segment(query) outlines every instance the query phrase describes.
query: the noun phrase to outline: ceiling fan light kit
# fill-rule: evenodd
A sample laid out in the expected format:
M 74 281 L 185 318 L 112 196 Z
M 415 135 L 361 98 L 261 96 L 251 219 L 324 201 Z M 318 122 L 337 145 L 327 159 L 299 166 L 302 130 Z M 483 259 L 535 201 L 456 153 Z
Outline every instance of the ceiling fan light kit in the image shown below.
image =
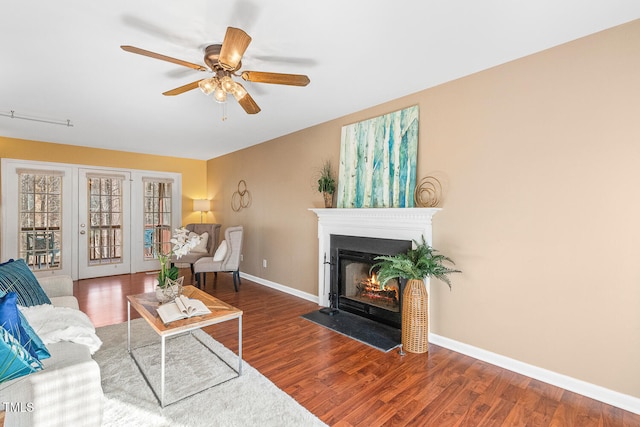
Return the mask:
M 209 95 L 215 91 L 219 84 L 217 80 L 218 79 L 208 78 L 209 79 L 204 79 L 200 81 L 199 81 L 198 85 L 201 90 L 205 95 Z
M 162 93 L 166 96 L 175 96 L 199 87 L 204 94 L 208 95 L 213 94 L 214 99 L 220 103 L 225 104 L 228 94 L 232 95 L 247 114 L 256 114 L 261 111 L 259 106 L 243 86 L 234 80 L 232 76 L 241 77 L 246 81 L 252 82 L 296 86 L 306 86 L 310 81 L 306 75 L 289 74 L 253 71 L 244 71 L 240 74 L 236 74 L 242 66 L 241 60 L 252 39 L 247 33 L 240 29 L 232 27 L 228 27 L 222 44 L 209 45 L 205 49 L 204 61 L 209 68 L 171 57 L 131 46 L 126 45 L 120 46 L 125 51 L 169 62 L 199 71 L 209 71 L 214 75 Z M 223 105 L 223 120 L 226 120 L 226 106 Z

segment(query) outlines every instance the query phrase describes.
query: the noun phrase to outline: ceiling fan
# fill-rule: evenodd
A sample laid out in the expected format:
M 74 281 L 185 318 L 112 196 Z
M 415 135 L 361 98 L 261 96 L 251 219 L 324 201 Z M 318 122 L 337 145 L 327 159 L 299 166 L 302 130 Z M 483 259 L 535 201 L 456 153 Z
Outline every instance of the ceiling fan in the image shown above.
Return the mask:
M 247 33 L 238 28 L 228 27 L 222 44 L 213 44 L 205 47 L 204 61 L 209 68 L 202 65 L 192 63 L 128 45 L 120 46 L 125 51 L 173 63 L 200 71 L 208 71 L 215 74 L 211 77 L 202 79 L 162 93 L 166 96 L 178 95 L 198 87 L 207 95 L 212 93 L 217 101 L 222 103 L 226 102 L 228 94 L 232 95 L 248 114 L 255 114 L 260 112 L 260 108 L 242 85 L 234 80 L 232 76 L 239 77 L 250 82 L 265 83 L 298 86 L 306 86 L 310 81 L 306 75 L 276 73 L 256 71 L 242 71 L 239 75 L 238 73 L 242 65 L 241 60 L 252 39 Z

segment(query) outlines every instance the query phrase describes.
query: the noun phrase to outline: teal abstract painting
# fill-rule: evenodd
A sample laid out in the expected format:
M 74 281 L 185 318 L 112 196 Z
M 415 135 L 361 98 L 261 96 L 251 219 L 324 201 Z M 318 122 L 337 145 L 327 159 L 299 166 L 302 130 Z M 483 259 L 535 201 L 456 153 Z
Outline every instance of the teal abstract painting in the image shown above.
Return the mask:
M 392 207 L 413 207 L 416 181 L 416 171 L 418 136 L 419 110 L 417 105 L 405 109 L 342 127 L 337 207 L 342 208 Z

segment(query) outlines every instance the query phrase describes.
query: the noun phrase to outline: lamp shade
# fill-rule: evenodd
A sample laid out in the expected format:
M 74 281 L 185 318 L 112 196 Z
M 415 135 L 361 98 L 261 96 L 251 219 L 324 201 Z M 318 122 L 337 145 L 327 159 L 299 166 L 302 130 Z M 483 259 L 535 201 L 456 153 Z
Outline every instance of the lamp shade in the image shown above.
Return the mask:
M 194 199 L 193 202 L 193 210 L 195 211 L 208 212 L 210 209 L 210 201 L 206 199 Z

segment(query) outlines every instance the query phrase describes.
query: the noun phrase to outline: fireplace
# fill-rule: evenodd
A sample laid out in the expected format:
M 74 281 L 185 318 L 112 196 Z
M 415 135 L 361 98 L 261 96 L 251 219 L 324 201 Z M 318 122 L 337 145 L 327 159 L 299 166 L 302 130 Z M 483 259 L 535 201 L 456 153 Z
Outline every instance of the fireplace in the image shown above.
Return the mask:
M 333 302 L 329 299 L 336 297 L 331 281 L 332 273 L 338 274 L 335 265 L 331 260 L 332 256 L 338 258 L 331 245 L 331 235 L 407 241 L 421 241 L 423 235 L 428 244 L 432 245 L 432 218 L 440 209 L 436 208 L 331 208 L 329 209 L 309 209 L 317 215 L 318 221 L 318 304 L 326 307 L 333 306 Z M 384 250 L 370 248 L 362 249 L 357 247 L 344 249 L 359 252 L 368 252 L 376 254 L 385 254 Z
M 375 270 L 371 271 L 371 267 L 376 263 L 375 257 L 382 255 L 394 255 L 412 248 L 412 242 L 408 240 L 387 239 L 338 235 L 331 235 L 330 239 L 331 245 L 331 307 L 346 311 L 395 327 L 399 329 L 401 325 L 402 292 L 406 281 L 393 279 L 382 286 L 376 279 Z

